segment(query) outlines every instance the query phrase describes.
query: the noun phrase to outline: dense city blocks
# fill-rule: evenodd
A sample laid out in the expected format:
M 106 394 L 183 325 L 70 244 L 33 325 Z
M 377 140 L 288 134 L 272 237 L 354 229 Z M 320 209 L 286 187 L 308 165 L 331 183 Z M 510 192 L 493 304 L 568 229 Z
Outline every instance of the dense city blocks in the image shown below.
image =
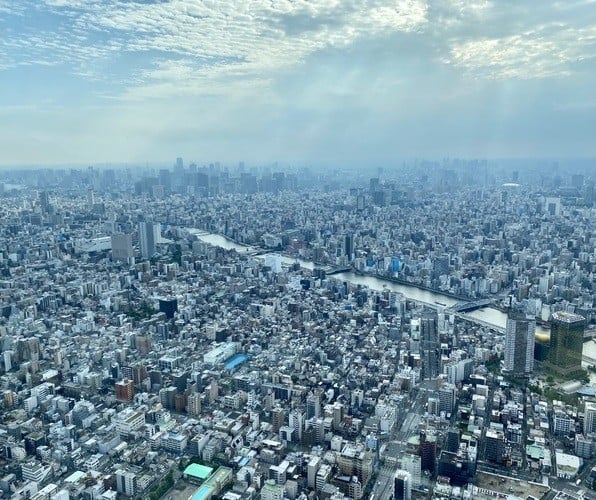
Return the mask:
M 591 498 L 596 474 L 595 296 L 596 244 L 593 172 L 567 174 L 563 169 L 517 169 L 481 161 L 445 161 L 368 174 L 338 169 L 321 174 L 309 169 L 185 164 L 180 157 L 173 168 L 110 168 L 14 170 L 3 173 L 0 227 L 0 384 L 0 492 L 3 498 L 64 499 L 385 499 Z

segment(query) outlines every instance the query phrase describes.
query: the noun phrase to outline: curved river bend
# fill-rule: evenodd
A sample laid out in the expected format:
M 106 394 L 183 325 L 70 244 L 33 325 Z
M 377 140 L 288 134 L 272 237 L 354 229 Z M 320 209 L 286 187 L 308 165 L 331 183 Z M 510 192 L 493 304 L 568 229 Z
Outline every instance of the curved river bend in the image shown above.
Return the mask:
M 361 275 L 351 272 L 345 272 L 332 275 L 334 279 L 368 287 L 373 290 L 381 290 L 386 289 L 400 293 L 409 299 L 435 308 L 437 302 L 450 306 L 456 304 L 459 300 L 438 293 L 420 289 L 414 286 L 400 284 L 378 277 Z M 506 325 L 507 314 L 488 306 L 462 315 L 471 321 L 475 320 L 482 324 L 487 324 L 503 330 Z M 223 236 L 196 229 L 190 229 L 189 232 L 201 240 L 212 245 L 228 249 L 233 249 L 240 253 L 259 251 L 256 247 L 240 245 L 229 240 Z M 282 256 L 282 263 L 291 264 L 297 262 L 303 267 L 311 270 L 316 266 L 313 262 L 301 259 L 296 259 Z M 542 338 L 550 336 L 550 331 L 537 324 L 536 329 L 537 336 Z

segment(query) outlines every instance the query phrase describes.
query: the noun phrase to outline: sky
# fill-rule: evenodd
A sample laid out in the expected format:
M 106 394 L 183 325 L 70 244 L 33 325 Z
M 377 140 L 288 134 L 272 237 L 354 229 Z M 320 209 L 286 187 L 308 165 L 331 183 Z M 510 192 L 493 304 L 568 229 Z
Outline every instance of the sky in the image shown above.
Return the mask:
M 0 165 L 174 161 L 177 156 L 203 164 L 212 161 L 254 163 L 276 161 L 299 164 L 389 164 L 409 158 L 596 157 L 596 0 L 161 0 L 0 0 Z

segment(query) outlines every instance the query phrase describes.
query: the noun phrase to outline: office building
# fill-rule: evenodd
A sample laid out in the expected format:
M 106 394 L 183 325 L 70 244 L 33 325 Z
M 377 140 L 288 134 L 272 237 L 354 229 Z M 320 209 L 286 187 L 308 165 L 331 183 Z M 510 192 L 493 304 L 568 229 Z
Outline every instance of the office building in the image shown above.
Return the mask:
M 584 334 L 586 323 L 585 318 L 576 314 L 560 311 L 552 314 L 551 319 L 551 330 L 548 361 L 550 366 L 557 371 L 564 374 L 571 373 L 581 369 Z
M 354 235 L 351 233 L 349 233 L 345 235 L 344 240 L 344 255 L 347 256 L 348 260 L 352 259 L 354 255 Z
M 402 456 L 400 461 L 401 465 L 400 469 L 407 471 L 410 475 L 411 479 L 411 484 L 413 488 L 419 488 L 421 484 L 422 472 L 421 456 L 411 453 L 407 453 Z
M 178 304 L 177 299 L 173 298 L 159 298 L 159 310 L 165 314 L 167 319 L 172 319 L 178 310 Z
M 134 253 L 132 241 L 132 235 L 123 233 L 117 233 L 112 235 L 111 236 L 111 240 L 112 256 L 113 260 L 118 261 L 123 261 L 125 262 L 134 257 Z
M 438 475 L 449 478 L 451 486 L 466 486 L 474 476 L 475 472 L 475 466 L 473 462 L 467 458 L 466 453 L 455 453 L 444 450 L 441 454 L 438 465 Z
M 159 241 L 159 225 L 155 224 L 152 222 L 140 222 L 138 226 L 138 235 L 140 252 L 142 257 L 146 259 L 152 257 L 156 252 L 156 245 Z
M 508 315 L 506 326 L 505 345 L 505 371 L 515 376 L 527 376 L 531 374 L 533 370 L 535 338 L 536 323 L 534 319 L 526 317 L 523 313 L 514 312 Z
M 489 461 L 500 463 L 504 463 L 505 459 L 505 438 L 502 431 L 490 429 L 486 431 L 485 439 L 486 443 L 485 454 L 485 458 Z
M 436 469 L 437 447 L 437 439 L 435 434 L 424 430 L 420 432 L 419 452 L 421 459 L 421 471 L 428 471 L 431 476 L 434 476 Z
M 446 383 L 438 390 L 439 408 L 439 412 L 444 412 L 447 414 L 451 413 L 454 410 L 457 399 L 457 388 L 454 384 Z
M 446 437 L 445 450 L 450 452 L 455 453 L 459 450 L 460 442 L 460 433 L 459 429 L 454 427 L 455 428 L 450 428 L 447 432 Z
M 398 469 L 394 476 L 394 492 L 393 496 L 394 500 L 411 500 L 412 481 L 410 473 L 404 470 Z

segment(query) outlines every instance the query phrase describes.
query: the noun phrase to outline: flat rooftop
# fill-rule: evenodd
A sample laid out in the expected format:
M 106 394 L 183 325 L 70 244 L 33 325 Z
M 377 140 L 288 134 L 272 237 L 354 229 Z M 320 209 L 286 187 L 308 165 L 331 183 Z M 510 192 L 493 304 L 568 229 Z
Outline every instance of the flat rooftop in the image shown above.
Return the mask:
M 552 319 L 562 322 L 569 323 L 585 322 L 585 317 L 572 313 L 561 311 L 552 313 Z
M 550 489 L 549 487 L 544 485 L 514 478 L 508 476 L 493 474 L 485 472 L 477 472 L 477 487 L 508 495 L 513 495 L 520 498 L 526 498 L 530 496 L 540 500 Z
M 195 463 L 194 463 L 187 466 L 184 471 L 184 474 L 198 479 L 204 480 L 208 478 L 211 474 L 213 472 L 213 468 Z

